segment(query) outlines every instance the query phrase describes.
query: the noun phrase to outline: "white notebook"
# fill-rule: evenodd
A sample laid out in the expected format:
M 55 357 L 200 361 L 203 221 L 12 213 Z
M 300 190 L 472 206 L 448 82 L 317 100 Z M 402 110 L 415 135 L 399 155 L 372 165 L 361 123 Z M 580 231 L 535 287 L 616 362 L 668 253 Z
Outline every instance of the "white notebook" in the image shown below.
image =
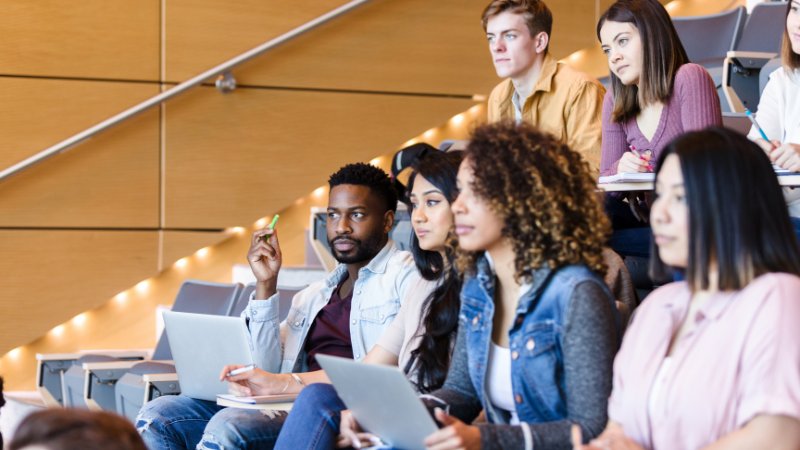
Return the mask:
M 653 182 L 655 178 L 655 174 L 651 172 L 635 173 L 626 173 L 625 172 L 612 175 L 599 177 L 599 184 L 616 183 L 643 182 Z

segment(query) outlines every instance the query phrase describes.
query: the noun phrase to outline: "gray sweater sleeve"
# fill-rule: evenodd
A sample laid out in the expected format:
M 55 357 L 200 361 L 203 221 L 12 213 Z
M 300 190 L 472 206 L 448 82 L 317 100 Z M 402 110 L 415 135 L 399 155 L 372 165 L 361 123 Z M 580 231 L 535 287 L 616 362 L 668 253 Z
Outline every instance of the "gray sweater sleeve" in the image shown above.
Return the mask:
M 519 425 L 492 424 L 486 423 L 477 425 L 481 432 L 482 449 L 525 448 L 525 427 L 529 429 L 534 449 L 571 450 L 570 429 L 573 422 L 581 427 L 585 442 L 598 435 L 607 423 L 607 402 L 612 388 L 612 365 L 617 346 L 615 323 L 608 295 L 601 285 L 586 280 L 578 285 L 572 295 L 567 313 L 562 347 L 563 351 L 567 406 L 567 418 L 559 421 L 542 423 L 527 423 Z M 468 424 L 479 414 L 481 406 L 468 374 L 467 352 L 463 336 L 465 326 L 460 325 L 456 345 L 447 379 L 443 387 L 423 398 L 428 407 L 439 406 L 433 397 L 447 404 L 451 414 Z
M 600 434 L 607 422 L 607 402 L 612 388 L 612 365 L 617 346 L 615 323 L 608 296 L 601 285 L 586 280 L 577 286 L 569 302 L 562 342 L 567 408 L 567 417 L 561 421 L 517 425 L 479 424 L 483 449 L 525 448 L 525 439 L 522 427 L 529 427 L 534 449 L 572 450 L 570 431 L 572 424 L 580 425 L 585 442 Z
M 560 421 L 544 423 L 530 424 L 534 449 L 571 449 L 570 438 L 570 429 L 572 424 L 580 425 L 585 443 L 601 433 L 607 423 L 607 404 L 612 388 L 612 373 L 613 361 L 617 348 L 617 334 L 610 300 L 602 287 L 594 282 L 586 281 L 579 284 L 573 293 L 567 313 L 562 346 L 563 350 L 567 408 L 567 418 Z

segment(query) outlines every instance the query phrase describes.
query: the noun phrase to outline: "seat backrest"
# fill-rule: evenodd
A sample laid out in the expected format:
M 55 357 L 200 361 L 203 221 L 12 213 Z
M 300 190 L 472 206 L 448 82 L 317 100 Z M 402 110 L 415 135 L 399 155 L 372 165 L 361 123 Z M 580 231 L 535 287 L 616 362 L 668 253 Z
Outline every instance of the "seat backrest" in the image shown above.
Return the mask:
M 781 58 L 779 56 L 772 59 L 763 66 L 759 74 L 759 93 L 763 93 L 765 87 L 769 79 L 770 74 L 782 66 Z
M 195 280 L 187 280 L 181 285 L 172 308 L 173 311 L 204 314 L 227 315 L 230 311 L 242 287 L 241 283 L 217 283 Z M 170 350 L 166 333 L 162 332 L 153 354 L 153 360 L 168 360 L 173 358 Z
M 724 126 L 745 135 L 749 133 L 752 123 L 747 117 L 744 113 L 739 113 L 725 112 L 722 118 Z
M 787 7 L 785 2 L 763 2 L 755 5 L 748 18 L 740 38 L 735 48 L 738 51 L 763 52 L 780 53 L 782 36 L 785 25 L 785 12 Z
M 394 241 L 398 248 L 402 250 L 409 250 L 411 239 L 411 235 L 413 232 L 409 211 L 405 205 L 401 208 L 399 204 L 395 215 L 395 219 L 393 227 L 389 234 L 390 238 Z
M 746 14 L 745 8 L 740 6 L 731 10 L 711 15 L 673 18 L 674 26 L 691 62 L 707 66 L 719 66 L 729 50 L 733 50 L 744 25 Z
M 250 297 L 255 290 L 255 283 L 249 283 L 243 287 L 234 303 L 232 308 L 227 315 L 234 317 L 239 317 L 246 307 L 247 307 Z

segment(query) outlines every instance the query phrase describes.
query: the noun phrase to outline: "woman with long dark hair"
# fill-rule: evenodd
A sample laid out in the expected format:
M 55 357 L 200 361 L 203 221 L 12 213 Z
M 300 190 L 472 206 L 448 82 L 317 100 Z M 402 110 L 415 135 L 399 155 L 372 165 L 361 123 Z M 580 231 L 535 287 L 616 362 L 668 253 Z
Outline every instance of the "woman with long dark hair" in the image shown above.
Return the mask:
M 448 372 L 453 343 L 458 324 L 459 300 L 461 281 L 453 263 L 455 242 L 452 238 L 453 215 L 449 205 L 457 197 L 456 174 L 463 152 L 441 152 L 432 147 L 419 155 L 411 165 L 413 172 L 409 179 L 405 199 L 411 210 L 412 234 L 410 247 L 418 268 L 424 278 L 441 283 L 428 298 L 405 300 L 390 327 L 364 359 L 365 363 L 399 365 L 421 394 L 441 387 Z M 339 431 L 339 417 L 345 407 L 330 384 L 313 384 L 306 387 L 298 397 L 281 431 L 275 447 L 294 450 L 306 448 L 328 449 L 335 446 Z
M 686 280 L 669 284 L 654 291 L 639 307 L 614 364 L 614 387 L 609 403 L 609 423 L 601 436 L 584 449 L 800 449 L 800 252 L 772 165 L 763 151 L 745 137 L 727 129 L 713 128 L 684 135 L 666 147 L 656 166 L 656 199 L 650 212 L 655 246 L 651 258 L 651 270 L 659 272 L 669 268 L 683 270 Z

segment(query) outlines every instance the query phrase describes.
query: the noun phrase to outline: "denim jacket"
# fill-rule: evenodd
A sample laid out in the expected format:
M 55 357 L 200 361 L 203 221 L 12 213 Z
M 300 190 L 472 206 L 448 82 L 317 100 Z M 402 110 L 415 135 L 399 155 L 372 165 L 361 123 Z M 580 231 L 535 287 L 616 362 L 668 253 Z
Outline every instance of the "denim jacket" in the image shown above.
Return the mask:
M 328 303 L 333 292 L 348 273 L 345 264 L 340 264 L 322 280 L 312 284 L 295 295 L 286 320 L 280 324 L 278 320 L 278 294 L 266 300 L 256 300 L 252 298 L 242 314 L 247 319 L 254 361 L 258 367 L 270 372 L 307 372 L 306 354 L 303 348 L 310 327 L 318 312 Z M 359 270 L 358 278 L 353 287 L 350 317 L 350 332 L 354 359 L 360 360 L 370 350 L 395 317 L 406 294 L 418 290 L 433 290 L 434 284 L 423 279 L 417 269 L 410 253 L 398 250 L 390 239 L 383 249 L 365 266 Z
M 611 388 L 611 367 L 616 349 L 619 324 L 613 298 L 603 280 L 583 265 L 572 265 L 553 270 L 546 267 L 537 270 L 528 289 L 521 294 L 509 334 L 512 393 L 520 425 L 509 425 L 511 417 L 507 411 L 498 408 L 490 401 L 486 382 L 495 307 L 495 278 L 486 256 L 479 258 L 476 274 L 466 279 L 462 288 L 458 338 L 447 380 L 443 388 L 428 395 L 426 401 L 431 407 L 441 402 L 450 407 L 451 413 L 469 422 L 483 409 L 491 425 L 480 425 L 483 448 L 569 448 L 569 427 L 576 422 L 588 437 L 597 435 L 605 427 L 607 399 Z M 567 350 L 572 357 L 569 368 L 565 367 L 565 332 L 570 330 L 572 342 Z M 568 313 L 573 322 L 567 323 Z M 574 378 L 568 382 L 566 374 Z

